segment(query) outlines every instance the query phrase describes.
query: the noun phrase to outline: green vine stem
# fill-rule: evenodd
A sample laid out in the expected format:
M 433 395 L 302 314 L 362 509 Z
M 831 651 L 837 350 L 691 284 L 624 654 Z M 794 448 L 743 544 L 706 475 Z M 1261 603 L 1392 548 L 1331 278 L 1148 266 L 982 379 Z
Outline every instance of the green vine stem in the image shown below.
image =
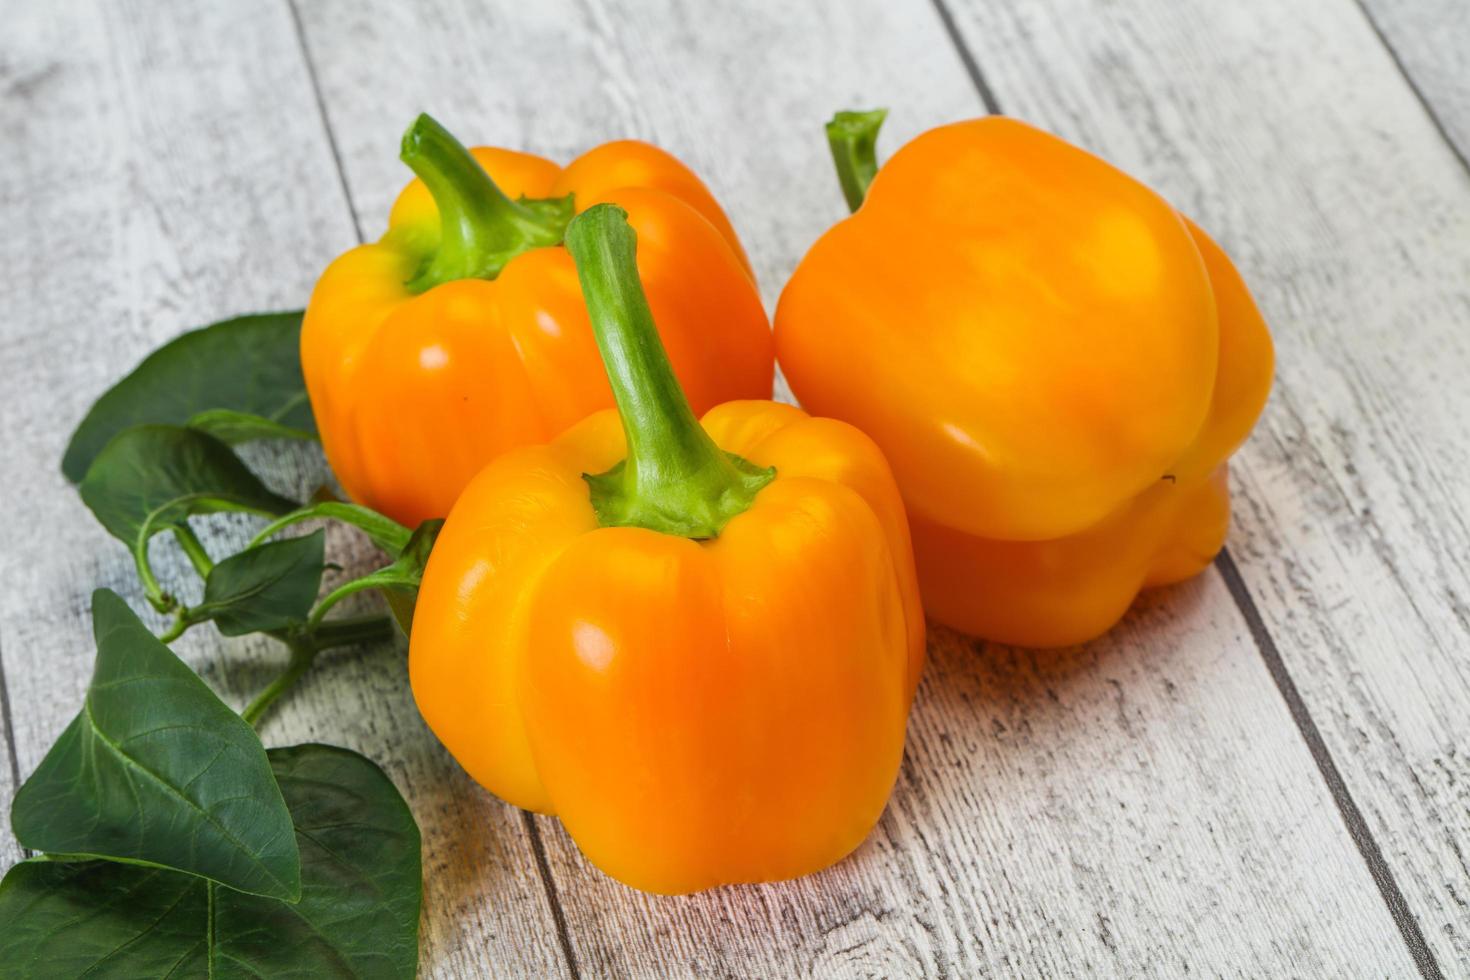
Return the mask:
M 323 622 L 310 633 L 310 640 L 318 652 L 338 647 L 375 642 L 390 639 L 395 635 L 392 619 L 385 615 L 371 614 L 361 616 L 349 617 Z
M 389 588 L 406 586 L 404 576 L 396 565 L 391 565 L 364 576 L 342 584 L 328 594 L 319 602 L 307 621 L 307 630 L 314 630 L 321 624 L 326 613 L 339 602 L 355 593 L 376 587 Z
M 247 550 L 258 546 L 283 529 L 311 518 L 329 518 L 354 526 L 366 533 L 372 541 L 389 554 L 398 554 L 407 546 L 412 534 L 410 529 L 377 512 L 363 506 L 339 501 L 319 501 L 290 512 L 270 522 L 255 535 L 247 546 Z
M 248 723 L 255 727 L 274 702 L 293 687 L 311 667 L 320 652 L 337 647 L 382 641 L 391 638 L 394 632 L 391 620 L 387 616 L 373 615 L 347 618 L 323 623 L 316 629 L 309 629 L 297 634 L 274 631 L 268 634 L 286 644 L 291 653 L 286 669 L 254 698 L 240 715 Z
M 403 556 L 414 539 L 412 532 L 383 515 L 357 505 L 328 501 L 303 507 L 274 520 L 252 539 L 246 549 L 255 547 L 285 527 L 312 518 L 333 518 L 361 528 L 381 547 L 401 556 L 396 562 L 340 586 L 318 601 L 304 625 L 290 629 L 262 631 L 287 646 L 291 653 L 287 668 L 253 699 L 241 715 L 254 726 L 276 700 L 289 690 L 310 668 L 319 652 L 336 647 L 387 640 L 396 635 L 392 618 L 380 614 L 325 620 L 326 613 L 348 595 L 373 587 L 411 588 L 417 585 L 416 575 L 405 566 Z M 147 536 L 135 554 L 139 575 L 150 603 L 161 612 L 173 612 L 173 622 L 158 638 L 165 644 L 175 641 L 192 626 L 210 619 L 199 607 L 187 607 L 161 588 L 147 558 Z M 206 580 L 215 565 L 203 544 L 186 521 L 171 529 L 198 576 Z
M 272 704 L 295 684 L 310 668 L 318 651 L 312 645 L 295 640 L 287 641 L 291 652 L 287 668 L 253 699 L 241 713 L 241 717 L 254 727 Z
M 202 577 L 207 577 L 215 564 L 202 543 L 188 523 L 184 521 L 172 528 L 176 539 L 198 574 Z
M 165 644 L 171 643 L 179 637 L 197 621 L 188 616 L 189 610 L 182 607 L 176 610 L 174 621 L 166 631 L 158 636 L 159 640 Z
M 159 613 L 170 613 L 178 607 L 178 600 L 163 590 L 152 568 L 148 552 L 150 541 L 149 537 L 142 537 L 132 547 L 132 551 L 135 567 L 144 591 L 145 597 L 151 606 Z

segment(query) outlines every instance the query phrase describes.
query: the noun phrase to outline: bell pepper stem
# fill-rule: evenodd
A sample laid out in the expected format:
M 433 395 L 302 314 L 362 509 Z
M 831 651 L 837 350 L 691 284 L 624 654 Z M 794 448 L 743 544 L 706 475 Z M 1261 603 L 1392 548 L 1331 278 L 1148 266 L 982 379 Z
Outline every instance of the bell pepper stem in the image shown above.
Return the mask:
M 629 456 L 604 474 L 587 476 L 594 508 L 602 526 L 636 526 L 694 539 L 715 537 L 729 520 L 750 507 L 760 489 L 776 476 L 773 468 L 761 468 L 720 449 L 700 425 L 680 387 L 658 333 L 639 276 L 636 260 L 636 235 L 622 207 L 600 203 L 574 219 L 566 231 L 566 245 L 575 262 L 593 330 L 621 418 Z
M 495 278 L 510 260 L 527 250 L 559 244 L 573 212 L 571 197 L 546 200 L 512 200 L 497 185 L 472 154 L 449 131 L 427 114 L 421 114 L 406 132 L 402 140 L 400 158 L 423 180 L 436 204 L 441 220 L 440 241 L 430 260 L 407 285 L 415 294 L 449 281 L 468 278 Z
M 839 180 L 850 211 L 857 211 L 864 201 L 869 187 L 877 172 L 876 141 L 879 130 L 887 114 L 886 108 L 867 111 L 838 111 L 826 125 L 826 133 Z

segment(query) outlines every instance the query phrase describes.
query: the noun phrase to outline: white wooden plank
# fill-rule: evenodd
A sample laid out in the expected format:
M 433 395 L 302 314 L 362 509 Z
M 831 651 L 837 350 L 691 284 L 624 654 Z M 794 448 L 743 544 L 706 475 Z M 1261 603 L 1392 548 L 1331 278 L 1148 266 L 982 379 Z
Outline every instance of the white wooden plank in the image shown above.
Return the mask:
M 1254 288 L 1278 342 L 1278 383 L 1261 430 L 1244 451 L 1233 551 L 1240 571 L 1441 970 L 1470 973 L 1470 814 L 1465 787 L 1470 784 L 1470 529 L 1464 517 L 1470 506 L 1470 385 L 1470 181 L 1358 9 L 1349 3 L 1207 2 L 1101 6 L 1081 0 L 1049 0 L 1017 7 L 966 1 L 957 18 L 1003 107 L 1102 153 L 1159 187 L 1221 238 Z
M 701 976 L 1268 976 L 1406 975 L 1414 969 L 1354 855 L 1345 853 L 1338 816 L 1310 773 L 1281 709 L 1272 711 L 1245 632 L 1216 577 L 1208 577 L 1147 601 L 1110 640 L 1083 650 L 1038 655 L 981 646 L 936 629 L 899 786 L 877 832 L 854 858 L 818 876 L 777 886 L 731 889 L 680 901 L 637 895 L 596 875 L 555 824 L 543 822 L 580 963 L 595 974 L 646 973 L 666 954 Z
M 1456 146 L 1459 155 L 1470 167 L 1470 61 L 1470 5 L 1460 0 L 1359 0 L 1372 24 L 1378 31 L 1449 140 Z
M 322 266 L 356 239 L 287 5 L 167 5 L 60 0 L 9 3 L 0 44 L 0 129 L 7 133 L 0 182 L 6 233 L 0 237 L 0 293 L 6 305 L 0 429 L 6 438 L 0 481 L 7 531 L 0 557 L 0 641 L 22 773 L 31 771 L 79 705 L 94 659 L 88 609 L 91 589 L 108 585 L 144 609 L 125 548 L 105 535 L 58 472 L 66 438 L 93 398 L 156 345 L 186 328 L 241 311 L 300 306 Z M 351 746 L 380 762 L 408 798 L 423 829 L 427 908 L 423 952 L 439 975 L 480 976 L 487 961 L 510 973 L 554 977 L 566 967 L 522 819 L 454 778 L 452 763 L 421 725 L 407 690 L 402 651 L 385 648 L 329 656 L 263 732 L 267 745 L 316 740 Z M 231 702 L 241 706 L 285 662 L 271 640 L 225 642 L 206 626 L 181 641 L 179 650 Z M 326 470 L 315 451 L 256 450 L 274 484 L 299 494 L 322 482 Z M 345 533 L 333 536 L 330 557 L 361 570 L 369 554 Z M 243 545 L 246 522 L 228 522 L 205 540 L 219 555 Z M 176 560 L 163 561 L 165 578 L 182 583 L 192 575 Z
M 1082 652 L 1036 656 L 973 646 L 939 630 L 911 730 L 909 761 L 879 832 L 854 858 L 823 874 L 790 884 L 722 890 L 692 898 L 658 899 L 631 892 L 590 870 L 553 819 L 539 820 L 579 968 L 594 975 L 967 975 L 987 970 L 1048 975 L 1213 973 L 1402 974 L 1413 966 L 1229 598 L 1215 574 L 1151 601 L 1114 636 Z M 979 111 L 978 101 L 932 8 L 922 3 L 747 4 L 692 10 L 673 2 L 545 3 L 511 13 L 452 0 L 414 6 L 337 0 L 304 8 L 307 37 L 364 231 L 374 236 L 405 173 L 393 160 L 397 128 L 426 107 L 468 139 L 522 147 L 564 159 L 605 138 L 630 135 L 653 139 L 696 165 L 725 203 L 755 262 L 769 304 L 806 246 L 842 211 L 819 126 L 833 108 L 877 102 L 893 107 L 891 140 Z

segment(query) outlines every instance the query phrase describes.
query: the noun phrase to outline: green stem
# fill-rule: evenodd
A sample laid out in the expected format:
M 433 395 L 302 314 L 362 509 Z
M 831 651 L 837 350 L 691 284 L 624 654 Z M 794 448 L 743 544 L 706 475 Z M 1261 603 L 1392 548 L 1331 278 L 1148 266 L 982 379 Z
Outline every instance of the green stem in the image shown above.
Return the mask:
M 422 292 L 443 283 L 464 278 L 495 278 L 510 260 L 527 250 L 559 244 L 572 213 L 572 197 L 545 201 L 511 200 L 494 182 L 475 158 L 449 131 L 427 114 L 421 114 L 403 136 L 400 157 L 428 187 L 441 218 L 441 239 L 430 261 L 407 285 L 411 292 Z
M 760 489 L 774 478 L 774 469 L 762 469 L 720 450 L 698 422 L 677 381 L 657 331 L 639 277 L 636 261 L 636 236 L 622 208 L 607 204 L 594 206 L 573 220 L 567 230 L 566 245 L 575 260 L 587 308 L 627 438 L 628 458 L 603 475 L 587 476 L 594 507 L 603 526 L 637 526 L 690 538 L 715 537 L 726 522 L 749 507 Z
M 160 642 L 167 644 L 181 636 L 193 623 L 188 610 L 181 608 L 176 611 L 174 621 L 166 631 L 158 636 Z
M 253 727 L 273 703 L 299 680 L 311 666 L 318 650 L 309 643 L 294 639 L 287 639 L 292 654 L 286 669 L 251 701 L 241 714 L 242 718 Z
M 392 620 L 388 616 L 374 614 L 365 616 L 348 617 L 322 622 L 311 634 L 311 642 L 318 651 L 344 646 L 376 642 L 393 638 L 395 634 Z
M 184 522 L 174 526 L 173 530 L 175 537 L 198 574 L 203 578 L 207 578 L 214 566 L 214 562 L 193 530 L 188 524 Z
M 253 699 L 240 715 L 249 723 L 255 725 L 273 703 L 297 683 L 313 664 L 318 652 L 337 647 L 381 641 L 395 636 L 392 621 L 386 616 L 368 615 L 325 622 L 300 634 L 271 630 L 268 634 L 287 645 L 291 653 L 286 669 Z
M 149 554 L 150 538 L 140 535 L 140 540 L 132 547 L 135 566 L 147 600 L 159 613 L 167 613 L 175 609 L 178 604 L 175 598 L 163 590 L 152 569 Z
M 887 114 L 886 108 L 867 111 L 839 111 L 826 125 L 826 133 L 841 187 L 850 209 L 855 212 L 864 202 L 868 189 L 878 170 L 876 155 L 876 141 L 879 130 Z
M 336 501 L 323 501 L 308 505 L 283 515 L 262 528 L 249 543 L 247 549 L 256 547 L 286 527 L 313 518 L 330 518 L 350 524 L 365 532 L 379 547 L 393 555 L 400 553 L 408 544 L 412 531 L 385 516 L 360 505 Z
M 306 627 L 307 631 L 314 631 L 323 620 L 327 612 L 341 601 L 349 596 L 366 589 L 388 585 L 397 585 L 402 577 L 396 568 L 390 565 L 378 571 L 342 584 L 321 599 L 307 620 Z

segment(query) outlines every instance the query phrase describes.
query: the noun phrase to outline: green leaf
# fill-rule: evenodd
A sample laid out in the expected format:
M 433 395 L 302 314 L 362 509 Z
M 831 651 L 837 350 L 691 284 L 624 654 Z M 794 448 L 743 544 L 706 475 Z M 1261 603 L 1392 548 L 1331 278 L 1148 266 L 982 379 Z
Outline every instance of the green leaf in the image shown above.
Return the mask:
M 413 977 L 416 971 L 421 895 L 420 835 L 409 808 L 388 777 L 369 759 L 346 749 L 316 744 L 269 750 L 270 761 L 293 818 L 302 857 L 303 896 L 296 906 L 216 889 L 217 964 L 234 963 L 245 976 L 300 976 Z
M 411 635 L 413 618 L 416 605 L 416 593 L 410 594 L 400 591 L 384 590 L 383 594 L 391 614 L 402 634 L 406 637 Z
M 187 424 L 201 414 L 218 408 L 255 416 L 288 429 L 310 434 L 316 432 L 299 362 L 301 311 L 243 316 L 186 333 L 153 352 L 137 368 L 100 397 L 76 430 L 63 458 L 62 471 L 73 483 L 81 481 L 96 456 L 119 431 L 143 423 Z
M 20 978 L 75 978 L 85 976 L 120 980 L 147 977 L 208 978 L 207 951 L 208 885 L 203 879 L 159 869 L 107 862 L 62 863 L 41 858 L 18 863 L 0 881 L 0 917 L 7 925 L 0 933 L 0 976 Z
M 108 862 L 70 864 L 32 860 L 11 868 L 0 888 L 0 975 L 48 977 L 210 977 L 215 978 L 314 977 L 412 978 L 416 973 L 421 884 L 419 833 L 406 804 L 386 776 L 370 761 L 348 750 L 319 745 L 270 750 L 270 761 L 293 817 L 302 860 L 302 896 L 297 905 L 241 894 L 187 875 Z
M 445 522 L 444 519 L 431 519 L 423 522 L 414 530 L 407 543 L 397 557 L 394 566 L 413 578 L 416 587 L 423 574 L 437 538 Z
M 187 421 L 187 427 L 205 432 L 229 444 L 237 444 L 254 440 L 270 438 L 305 440 L 312 440 L 316 438 L 314 433 L 284 425 L 278 422 L 258 415 L 226 409 L 213 409 L 196 414 Z
M 212 568 L 206 579 L 203 602 L 191 610 L 194 620 L 213 619 L 222 634 L 229 636 L 279 629 L 305 622 L 319 590 L 324 566 L 324 532 L 319 530 L 309 535 L 257 546 L 223 560 Z
M 300 862 L 290 818 L 255 731 L 217 698 L 191 670 L 149 632 L 121 598 L 104 588 L 93 594 L 93 626 L 99 653 L 83 708 L 14 797 L 11 815 L 13 831 L 23 846 L 55 854 L 120 860 L 183 870 L 248 892 L 294 900 L 300 893 Z
M 121 431 L 94 459 L 79 488 L 82 499 L 107 530 L 137 551 L 146 544 L 147 537 L 182 520 L 189 514 L 234 510 L 273 515 L 293 509 L 295 503 L 268 490 L 226 444 L 205 433 L 177 426 L 145 425 Z

